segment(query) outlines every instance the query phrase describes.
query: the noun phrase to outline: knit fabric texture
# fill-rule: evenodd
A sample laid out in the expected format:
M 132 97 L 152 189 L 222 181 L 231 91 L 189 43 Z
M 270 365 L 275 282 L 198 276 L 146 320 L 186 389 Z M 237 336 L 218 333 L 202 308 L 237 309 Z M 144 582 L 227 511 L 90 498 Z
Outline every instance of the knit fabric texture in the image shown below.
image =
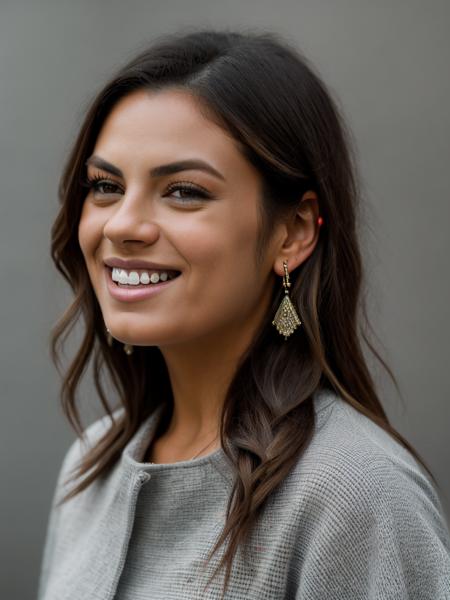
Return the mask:
M 314 397 L 316 423 L 312 441 L 289 474 L 269 498 L 251 534 L 245 553 L 240 547 L 234 559 L 229 586 L 224 598 L 235 600 L 450 600 L 450 539 L 448 522 L 433 483 L 407 450 L 382 429 L 331 391 L 319 390 Z M 53 505 L 68 489 L 63 481 L 87 447 L 77 438 L 67 452 L 59 472 L 48 521 L 37 600 L 219 600 L 225 571 L 221 571 L 205 592 L 203 588 L 224 551 L 223 545 L 206 566 L 205 560 L 222 529 L 233 481 L 232 470 L 222 448 L 194 460 L 167 464 L 143 463 L 142 459 L 158 423 L 161 406 L 139 428 L 110 473 L 58 508 Z M 111 422 L 107 415 L 85 429 L 89 446 L 99 439 Z

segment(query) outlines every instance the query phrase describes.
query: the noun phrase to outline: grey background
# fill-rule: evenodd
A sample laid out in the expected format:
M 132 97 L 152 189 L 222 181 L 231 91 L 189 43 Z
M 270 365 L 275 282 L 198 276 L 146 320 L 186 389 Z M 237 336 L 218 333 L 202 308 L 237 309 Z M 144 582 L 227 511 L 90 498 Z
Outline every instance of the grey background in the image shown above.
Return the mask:
M 394 371 L 406 402 L 403 407 L 393 386 L 378 367 L 374 371 L 381 390 L 383 403 L 394 425 L 412 443 L 433 470 L 442 488 L 442 499 L 448 516 L 450 507 L 448 338 L 450 334 L 448 265 L 450 209 L 449 198 L 450 116 L 449 49 L 450 3 L 446 1 L 279 0 L 212 2 L 205 0 L 126 1 L 22 1 L 0 2 L 0 66 L 1 278 L 0 312 L 2 319 L 1 368 L 2 397 L 1 432 L 1 598 L 22 599 L 35 597 L 50 501 L 61 461 L 74 436 L 58 404 L 59 379 L 48 355 L 48 331 L 67 305 L 70 295 L 49 259 L 50 226 L 57 210 L 56 188 L 63 162 L 88 103 L 105 80 L 147 40 L 182 26 L 224 26 L 279 31 L 297 44 L 313 62 L 337 97 L 354 135 L 364 187 L 367 224 L 364 238 L 371 317 L 381 343 L 377 346 Z M 88 380 L 83 386 L 82 397 L 86 425 L 102 413 Z

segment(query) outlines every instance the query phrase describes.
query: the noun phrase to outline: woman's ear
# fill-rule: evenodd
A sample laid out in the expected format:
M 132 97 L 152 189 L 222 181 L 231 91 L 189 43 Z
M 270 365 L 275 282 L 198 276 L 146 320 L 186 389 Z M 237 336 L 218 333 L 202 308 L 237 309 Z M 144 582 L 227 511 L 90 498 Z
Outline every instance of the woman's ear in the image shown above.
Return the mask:
M 287 261 L 288 265 L 288 271 L 291 272 L 299 265 L 310 256 L 314 249 L 318 239 L 318 235 L 320 226 L 318 221 L 319 215 L 319 204 L 316 192 L 309 190 L 302 195 L 302 197 L 295 213 L 286 223 L 286 234 L 279 248 L 274 264 L 274 268 L 277 274 L 281 276 L 284 274 L 283 261 Z

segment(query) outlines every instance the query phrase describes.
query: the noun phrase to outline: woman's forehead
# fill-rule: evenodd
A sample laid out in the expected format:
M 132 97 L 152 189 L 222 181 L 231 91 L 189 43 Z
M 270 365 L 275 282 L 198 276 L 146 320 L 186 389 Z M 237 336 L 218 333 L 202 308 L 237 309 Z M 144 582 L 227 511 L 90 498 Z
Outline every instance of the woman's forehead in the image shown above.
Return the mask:
M 144 168 L 148 170 L 160 164 L 191 159 L 199 159 L 209 164 L 228 182 L 241 178 L 252 178 L 256 183 L 260 176 L 240 151 L 237 141 L 227 132 L 211 120 L 207 118 L 199 106 L 199 102 L 188 93 L 178 90 L 168 89 L 156 91 L 137 90 L 121 99 L 114 107 L 107 117 L 97 138 L 93 154 L 98 155 L 114 164 L 133 165 L 133 169 Z

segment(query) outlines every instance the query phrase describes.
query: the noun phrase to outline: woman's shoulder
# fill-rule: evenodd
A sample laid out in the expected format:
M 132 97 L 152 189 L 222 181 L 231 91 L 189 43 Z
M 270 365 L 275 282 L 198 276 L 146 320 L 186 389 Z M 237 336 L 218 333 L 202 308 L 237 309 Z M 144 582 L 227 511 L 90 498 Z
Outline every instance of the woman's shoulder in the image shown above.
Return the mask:
M 441 532 L 443 541 L 448 544 L 448 527 L 438 493 L 430 477 L 409 451 L 380 426 L 342 399 L 337 393 L 326 390 L 315 397 L 316 419 L 315 431 L 310 443 L 289 476 L 290 483 L 305 503 L 335 514 L 338 519 L 345 514 L 353 515 L 358 511 L 367 519 L 381 518 L 389 513 L 403 520 L 414 514 L 430 520 Z
M 59 471 L 57 483 L 57 498 L 62 497 L 66 492 L 65 483 L 72 473 L 78 466 L 80 462 L 88 451 L 96 445 L 96 444 L 107 432 L 111 428 L 112 420 L 109 413 L 95 420 L 84 429 L 81 436 L 76 437 L 69 446 L 64 455 Z M 115 420 L 121 417 L 124 411 L 124 407 L 120 407 L 112 411 L 112 415 Z
M 327 392 L 315 401 L 316 427 L 310 443 L 275 496 L 270 518 L 282 523 L 293 542 L 299 573 L 309 573 L 299 580 L 297 597 L 358 598 L 390 597 L 407 598 L 448 598 L 450 591 L 450 537 L 446 520 L 438 495 L 431 479 L 407 449 L 382 428 L 334 393 Z
M 331 463 L 339 462 L 342 468 L 349 467 L 366 471 L 388 468 L 422 472 L 423 468 L 403 445 L 389 433 L 367 416 L 351 405 L 335 392 L 328 390 L 324 390 L 315 395 L 316 426 L 310 449 L 319 455 L 314 458 L 319 458 L 326 462 L 331 461 Z

